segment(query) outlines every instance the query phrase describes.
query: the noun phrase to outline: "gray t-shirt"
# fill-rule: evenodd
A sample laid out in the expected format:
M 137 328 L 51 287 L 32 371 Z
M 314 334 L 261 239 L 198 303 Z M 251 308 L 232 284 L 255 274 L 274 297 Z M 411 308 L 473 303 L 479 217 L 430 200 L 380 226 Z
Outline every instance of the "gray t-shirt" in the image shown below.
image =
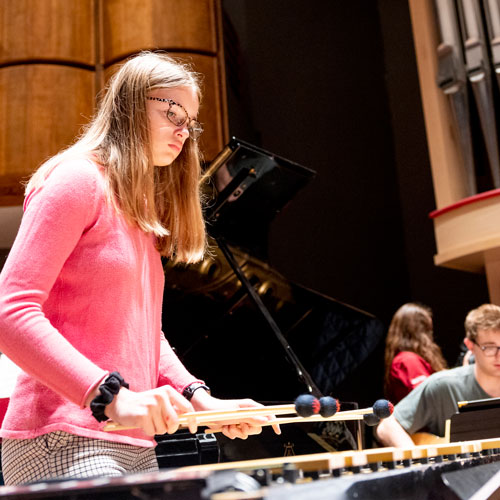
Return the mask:
M 474 373 L 474 365 L 468 365 L 438 372 L 430 376 L 396 405 L 394 411 L 394 416 L 404 429 L 410 434 L 422 431 L 428 432 L 443 437 L 445 433 L 445 421 L 458 411 L 457 402 L 484 399 L 492 397 L 482 389 L 476 380 Z

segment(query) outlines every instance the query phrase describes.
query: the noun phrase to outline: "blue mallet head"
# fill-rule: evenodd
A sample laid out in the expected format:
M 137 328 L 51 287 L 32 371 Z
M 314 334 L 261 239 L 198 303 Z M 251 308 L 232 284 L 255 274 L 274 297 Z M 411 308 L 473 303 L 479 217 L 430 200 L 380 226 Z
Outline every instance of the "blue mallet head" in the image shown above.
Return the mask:
M 389 417 L 393 412 L 394 408 L 391 402 L 387 400 L 383 399 L 379 399 L 374 403 L 373 408 L 372 406 L 374 415 L 381 419 Z
M 313 415 L 319 413 L 320 409 L 320 403 L 318 399 L 314 396 L 310 394 L 304 394 L 297 397 L 295 401 L 295 409 L 298 415 L 302 417 L 308 417 Z
M 320 410 L 319 412 L 322 417 L 327 418 L 332 416 L 340 410 L 340 405 L 338 401 L 334 398 L 329 396 L 319 398 L 320 406 Z
M 373 426 L 378 425 L 379 421 L 380 423 L 380 418 L 375 415 L 376 414 L 370 413 L 372 414 L 367 414 L 363 415 L 363 419 L 364 423 L 368 426 Z

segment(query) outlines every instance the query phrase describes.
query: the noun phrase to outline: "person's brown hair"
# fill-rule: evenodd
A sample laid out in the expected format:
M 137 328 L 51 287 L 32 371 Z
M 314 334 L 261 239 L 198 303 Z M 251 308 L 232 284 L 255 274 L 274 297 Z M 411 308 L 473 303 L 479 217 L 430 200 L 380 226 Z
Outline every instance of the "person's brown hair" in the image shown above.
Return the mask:
M 470 311 L 466 317 L 465 322 L 465 327 L 466 337 L 472 341 L 476 341 L 478 330 L 500 330 L 500 307 L 494 304 L 484 304 Z
M 388 330 L 385 347 L 385 372 L 384 383 L 387 390 L 391 365 L 394 358 L 400 351 L 408 351 L 416 353 L 429 363 L 435 372 L 446 368 L 447 365 L 440 348 L 433 340 L 433 327 L 432 312 L 430 308 L 422 304 L 414 303 L 406 303 L 397 310 L 393 317 Z
M 185 64 L 162 52 L 142 52 L 124 63 L 109 81 L 97 113 L 74 144 L 48 161 L 37 170 L 26 187 L 26 193 L 41 185 L 52 169 L 64 159 L 84 155 L 94 155 L 103 166 L 108 186 L 108 197 L 115 208 L 144 231 L 157 236 L 157 247 L 161 254 L 179 262 L 191 263 L 202 259 L 206 246 L 206 232 L 202 212 L 199 181 L 201 173 L 200 158 L 197 142 L 188 137 L 178 158 L 168 167 L 157 167 L 153 164 L 150 143 L 149 123 L 146 111 L 146 99 L 151 90 L 163 88 L 191 87 L 201 99 L 200 77 Z

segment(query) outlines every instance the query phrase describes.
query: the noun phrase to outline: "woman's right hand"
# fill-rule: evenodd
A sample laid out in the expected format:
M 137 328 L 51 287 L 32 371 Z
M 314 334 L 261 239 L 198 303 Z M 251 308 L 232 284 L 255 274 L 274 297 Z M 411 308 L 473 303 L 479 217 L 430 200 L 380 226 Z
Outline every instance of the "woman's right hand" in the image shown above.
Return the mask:
M 105 407 L 105 415 L 116 423 L 124 426 L 141 428 L 147 435 L 151 436 L 176 432 L 179 426 L 178 415 L 195 410 L 190 402 L 170 386 L 166 385 L 161 387 L 142 392 L 134 392 L 122 387 L 111 403 Z

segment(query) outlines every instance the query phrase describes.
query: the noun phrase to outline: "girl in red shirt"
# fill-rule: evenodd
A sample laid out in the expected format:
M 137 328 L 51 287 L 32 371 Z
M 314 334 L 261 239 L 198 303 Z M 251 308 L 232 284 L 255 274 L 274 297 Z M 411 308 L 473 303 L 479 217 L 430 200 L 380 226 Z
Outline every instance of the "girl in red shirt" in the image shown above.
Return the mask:
M 427 306 L 415 303 L 406 303 L 397 310 L 393 317 L 387 334 L 385 352 L 385 372 L 384 385 L 386 396 L 395 404 L 402 399 L 426 378 L 433 373 L 446 368 L 446 363 L 442 355 L 440 347 L 433 341 L 433 331 L 432 310 Z

